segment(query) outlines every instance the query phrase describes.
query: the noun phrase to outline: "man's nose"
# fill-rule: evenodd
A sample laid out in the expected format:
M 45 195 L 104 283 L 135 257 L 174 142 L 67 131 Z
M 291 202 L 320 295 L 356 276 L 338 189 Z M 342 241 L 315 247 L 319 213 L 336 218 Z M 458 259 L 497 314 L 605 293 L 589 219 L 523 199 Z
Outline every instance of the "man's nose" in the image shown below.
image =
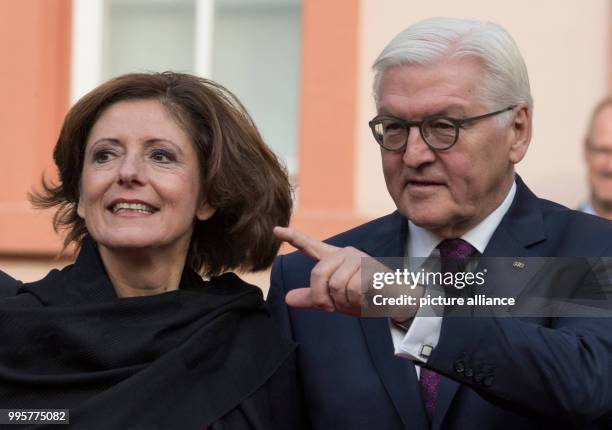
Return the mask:
M 117 180 L 120 185 L 125 185 L 129 186 L 134 185 L 143 185 L 146 181 L 146 175 L 144 162 L 140 156 L 136 154 L 127 154 L 122 161 L 118 171 Z
M 434 162 L 436 158 L 434 151 L 429 147 L 423 139 L 420 133 L 419 127 L 413 125 L 409 130 L 406 147 L 403 156 L 403 161 L 406 166 L 412 168 L 418 168 L 425 164 Z

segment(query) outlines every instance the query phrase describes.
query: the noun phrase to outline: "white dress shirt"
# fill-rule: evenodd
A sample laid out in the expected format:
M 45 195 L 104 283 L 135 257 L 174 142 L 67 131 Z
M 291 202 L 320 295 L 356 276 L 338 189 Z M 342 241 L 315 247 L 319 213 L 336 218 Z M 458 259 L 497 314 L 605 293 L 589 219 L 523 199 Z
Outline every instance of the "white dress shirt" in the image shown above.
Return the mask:
M 404 358 L 419 362 L 426 363 L 431 353 L 438 343 L 442 324 L 442 317 L 430 316 L 422 316 L 425 311 L 420 308 L 412 321 L 407 332 L 402 330 L 390 323 L 390 327 L 395 355 Z M 516 185 L 514 182 L 504 201 L 489 215 L 479 224 L 460 237 L 466 241 L 482 254 L 487 246 L 490 239 L 508 210 L 514 198 L 516 191 Z M 407 257 L 426 257 L 439 255 L 438 245 L 443 239 L 409 221 L 409 227 L 406 250 L 407 250 Z M 420 366 L 415 366 L 419 375 Z
M 581 205 L 579 210 L 585 213 L 593 215 L 598 215 L 595 211 L 592 205 L 592 203 L 589 199 L 589 201 L 585 202 Z

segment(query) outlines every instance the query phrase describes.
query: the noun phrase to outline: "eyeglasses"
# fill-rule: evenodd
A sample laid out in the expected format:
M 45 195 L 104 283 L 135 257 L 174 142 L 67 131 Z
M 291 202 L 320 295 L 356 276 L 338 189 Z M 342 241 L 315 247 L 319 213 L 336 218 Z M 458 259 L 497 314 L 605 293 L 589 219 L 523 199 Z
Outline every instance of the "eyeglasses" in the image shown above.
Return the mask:
M 375 139 L 383 148 L 389 151 L 399 152 L 404 151 L 407 145 L 409 135 L 411 127 L 418 127 L 422 138 L 427 145 L 432 149 L 438 151 L 448 150 L 457 142 L 459 135 L 459 130 L 464 126 L 486 118 L 494 116 L 513 109 L 516 106 L 510 106 L 504 109 L 473 117 L 461 119 L 457 119 L 441 115 L 428 116 L 421 121 L 408 121 L 389 115 L 381 115 L 377 116 L 368 123 L 371 129 Z

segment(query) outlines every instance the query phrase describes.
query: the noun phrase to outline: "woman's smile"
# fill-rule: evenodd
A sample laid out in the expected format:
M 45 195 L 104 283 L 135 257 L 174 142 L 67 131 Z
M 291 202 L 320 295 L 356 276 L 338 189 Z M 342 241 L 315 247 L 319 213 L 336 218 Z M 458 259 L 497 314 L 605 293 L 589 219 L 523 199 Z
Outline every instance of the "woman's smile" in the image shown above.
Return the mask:
M 159 211 L 157 208 L 142 201 L 134 200 L 129 201 L 120 199 L 113 202 L 108 208 L 110 212 L 114 215 L 122 217 L 131 217 L 146 216 L 151 215 Z

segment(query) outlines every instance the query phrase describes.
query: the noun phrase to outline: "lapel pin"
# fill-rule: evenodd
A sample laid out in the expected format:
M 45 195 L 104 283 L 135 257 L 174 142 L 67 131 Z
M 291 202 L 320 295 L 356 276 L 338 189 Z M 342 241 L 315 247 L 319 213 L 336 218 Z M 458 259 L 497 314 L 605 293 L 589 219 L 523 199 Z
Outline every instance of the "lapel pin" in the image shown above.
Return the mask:
M 526 266 L 525 265 L 523 262 L 519 261 L 514 261 L 512 265 L 512 266 L 516 268 L 522 269 Z

